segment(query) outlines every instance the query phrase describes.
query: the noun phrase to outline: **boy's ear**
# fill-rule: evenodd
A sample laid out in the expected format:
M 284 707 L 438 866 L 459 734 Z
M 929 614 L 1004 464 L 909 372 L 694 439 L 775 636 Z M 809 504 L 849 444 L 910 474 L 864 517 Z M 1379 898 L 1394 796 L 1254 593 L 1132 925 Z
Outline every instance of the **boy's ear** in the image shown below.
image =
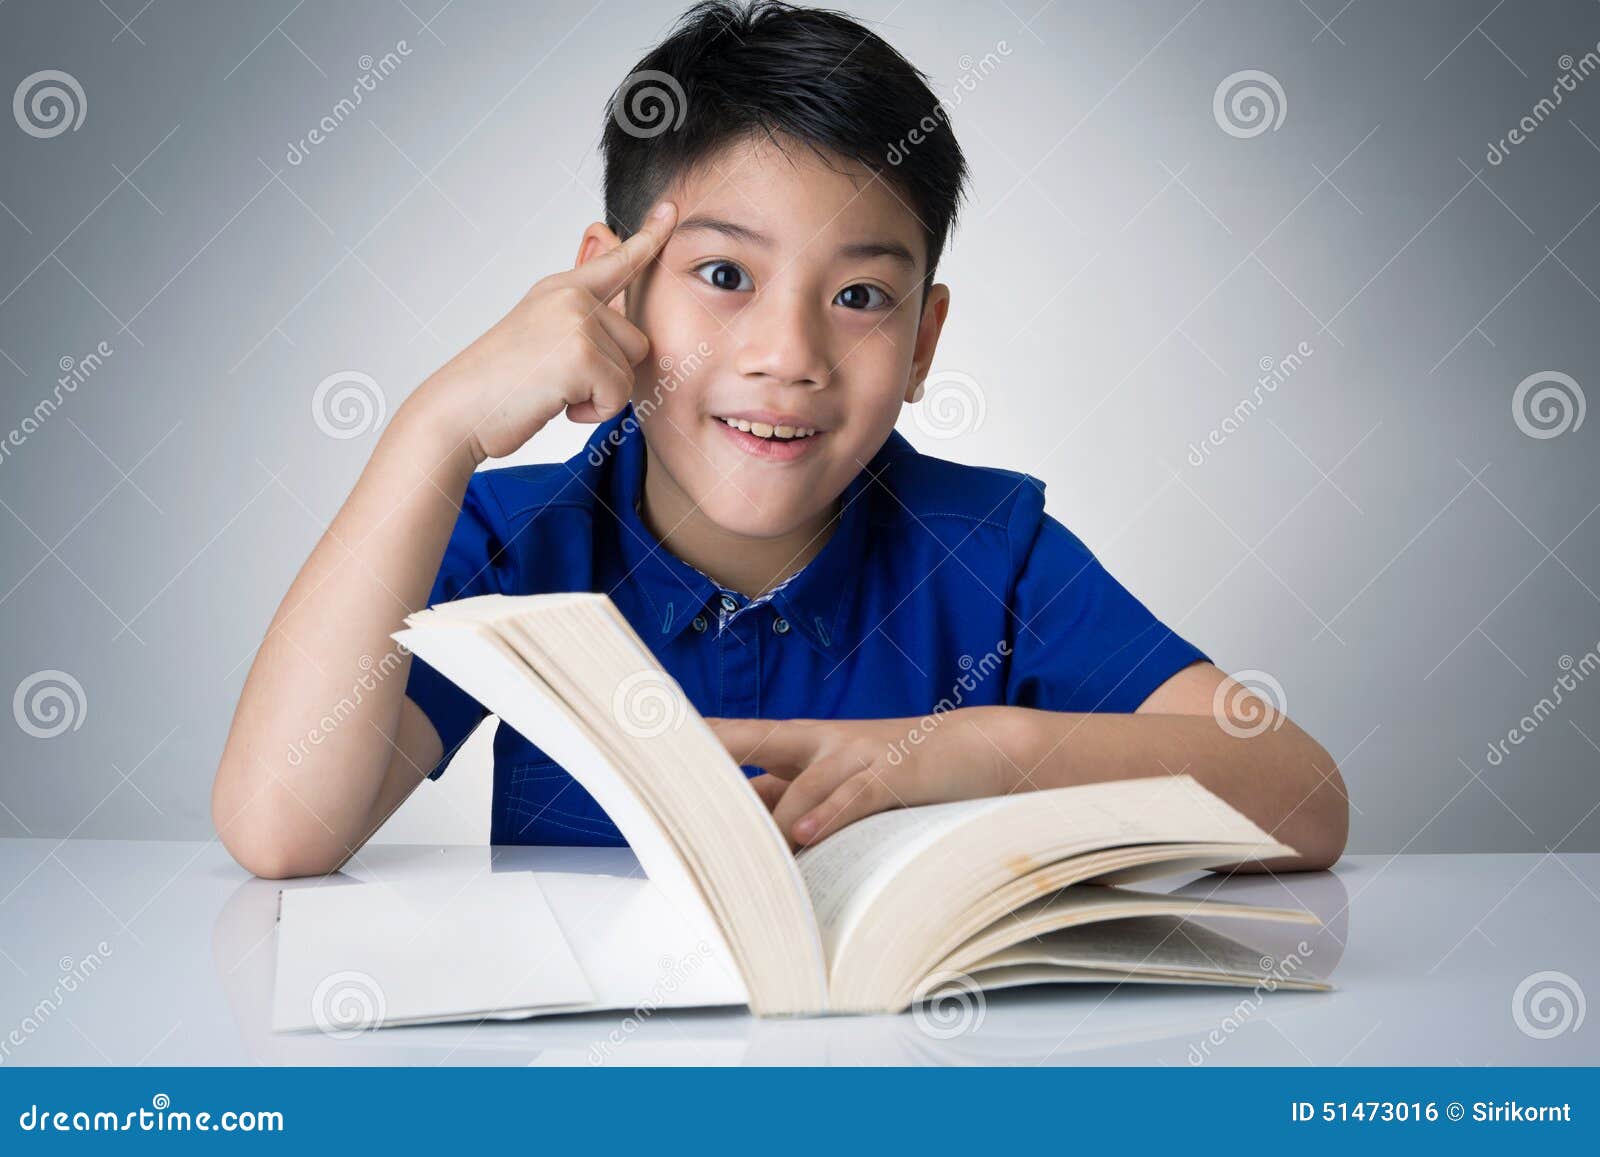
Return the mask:
M 574 264 L 575 269 L 618 247 L 622 242 L 604 223 L 596 221 L 590 224 L 583 233 Z M 617 293 L 607 304 L 619 312 L 625 312 L 624 303 L 624 291 Z
M 936 284 L 928 288 L 923 305 L 914 347 L 910 377 L 905 396 L 905 402 L 914 403 L 922 398 L 924 381 L 930 371 L 941 332 L 949 310 L 950 294 L 948 285 Z

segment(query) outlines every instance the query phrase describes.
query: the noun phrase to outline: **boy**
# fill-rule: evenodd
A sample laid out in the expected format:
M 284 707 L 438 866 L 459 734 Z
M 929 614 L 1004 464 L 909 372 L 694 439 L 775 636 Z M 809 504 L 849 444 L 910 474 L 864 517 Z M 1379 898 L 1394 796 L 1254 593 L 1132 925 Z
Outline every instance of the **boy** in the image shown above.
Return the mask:
M 1301 853 L 1269 869 L 1326 868 L 1344 848 L 1348 809 L 1338 769 L 1316 742 L 1156 620 L 1043 506 L 1042 483 L 1016 471 L 967 467 L 917 453 L 893 428 L 902 405 L 918 402 L 952 298 L 932 277 L 963 191 L 966 162 L 924 78 L 884 41 L 848 18 L 817 10 L 699 4 L 617 90 L 603 139 L 606 220 L 585 230 L 573 270 L 542 279 L 507 316 L 416 390 L 387 427 L 360 481 L 286 595 L 250 673 L 216 779 L 212 812 L 223 842 L 245 868 L 269 878 L 333 872 L 426 777 L 437 776 L 485 712 L 417 659 L 396 657 L 389 635 L 411 610 L 471 594 L 606 591 L 747 771 L 790 841 L 801 847 L 879 809 L 1165 772 L 1191 774 Z M 585 791 L 526 738 L 501 725 L 495 741 L 493 843 L 617 844 L 621 835 Z M 559 414 L 600 426 L 569 462 L 477 472 L 487 458 L 509 455 Z M 938 126 L 886 164 L 887 150 L 931 116 Z M 339 703 L 337 727 L 318 724 Z

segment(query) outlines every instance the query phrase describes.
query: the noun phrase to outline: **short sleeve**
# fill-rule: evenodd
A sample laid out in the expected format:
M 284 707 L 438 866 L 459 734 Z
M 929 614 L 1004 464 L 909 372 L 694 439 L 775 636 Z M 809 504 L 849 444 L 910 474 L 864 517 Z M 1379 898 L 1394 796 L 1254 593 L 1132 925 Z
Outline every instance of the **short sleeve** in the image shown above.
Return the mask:
M 1043 483 L 1030 476 L 1008 521 L 1017 568 L 1013 596 L 1013 652 L 1006 698 L 1009 705 L 1070 712 L 1132 712 L 1172 675 L 1207 656 L 1156 618 L 1128 589 L 1116 580 L 1076 536 L 1043 510 Z
M 475 475 L 469 485 L 428 599 L 428 606 L 483 594 L 506 593 L 514 588 L 505 572 L 510 558 L 503 550 L 502 534 L 490 512 L 498 507 L 481 485 L 482 475 Z M 419 658 L 413 656 L 405 695 L 419 707 L 438 733 L 444 749 L 441 759 L 428 775 L 437 780 L 456 752 L 488 713 L 478 702 Z

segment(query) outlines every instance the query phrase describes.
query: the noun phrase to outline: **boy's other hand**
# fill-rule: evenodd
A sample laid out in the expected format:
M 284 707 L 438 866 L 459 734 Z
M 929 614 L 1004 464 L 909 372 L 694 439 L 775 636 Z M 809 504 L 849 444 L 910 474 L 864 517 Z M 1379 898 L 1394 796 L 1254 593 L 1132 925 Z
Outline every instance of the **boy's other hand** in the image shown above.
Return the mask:
M 785 836 L 797 847 L 813 844 L 860 818 L 892 808 L 1000 795 L 1022 786 L 1024 778 L 1004 754 L 1002 717 L 982 707 L 957 709 L 928 717 L 870 720 L 758 719 L 707 718 L 708 724 L 738 764 L 762 767 L 766 773 L 751 780 Z
M 472 449 L 475 461 L 512 454 L 563 410 L 575 422 L 599 423 L 619 413 L 633 396 L 634 368 L 650 355 L 649 339 L 612 303 L 652 261 L 675 229 L 678 210 L 670 201 L 658 204 L 633 236 L 572 269 L 541 279 L 506 316 L 448 363 L 422 387 L 432 412 L 444 416 Z

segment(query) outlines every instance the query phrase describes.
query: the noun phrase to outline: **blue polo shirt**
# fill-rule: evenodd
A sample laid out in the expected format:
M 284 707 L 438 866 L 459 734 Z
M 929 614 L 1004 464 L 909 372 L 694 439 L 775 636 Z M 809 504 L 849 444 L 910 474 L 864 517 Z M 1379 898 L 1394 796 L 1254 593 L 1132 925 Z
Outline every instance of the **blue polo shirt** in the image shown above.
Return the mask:
M 962 465 L 920 453 L 896 431 L 846 489 L 835 531 L 815 558 L 780 587 L 755 600 L 724 588 L 662 546 L 637 513 L 646 462 L 644 436 L 630 407 L 594 429 L 583 450 L 565 462 L 493 469 L 474 474 L 430 596 L 429 605 L 486 593 L 606 592 L 702 715 L 728 717 L 878 718 L 923 716 L 939 708 L 1005 704 L 1072 712 L 1131 712 L 1167 678 L 1205 655 L 1158 621 L 1065 527 L 1044 512 L 1044 483 L 1022 472 Z M 617 828 L 588 793 L 530 740 L 501 723 L 495 737 L 491 842 L 498 844 L 623 845 Z M 478 703 L 414 657 L 406 693 L 431 720 L 446 748 L 435 778 L 486 713 Z

